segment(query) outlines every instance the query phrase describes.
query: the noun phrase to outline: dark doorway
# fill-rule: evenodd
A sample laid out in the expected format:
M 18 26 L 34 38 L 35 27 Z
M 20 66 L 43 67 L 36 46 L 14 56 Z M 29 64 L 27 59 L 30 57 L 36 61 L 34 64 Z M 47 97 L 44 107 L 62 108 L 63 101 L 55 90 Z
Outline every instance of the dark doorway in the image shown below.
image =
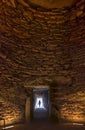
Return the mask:
M 31 119 L 34 120 L 40 119 L 38 120 L 43 119 L 49 119 L 50 113 L 50 108 L 49 93 L 48 88 L 33 88 L 32 90 L 31 105 Z

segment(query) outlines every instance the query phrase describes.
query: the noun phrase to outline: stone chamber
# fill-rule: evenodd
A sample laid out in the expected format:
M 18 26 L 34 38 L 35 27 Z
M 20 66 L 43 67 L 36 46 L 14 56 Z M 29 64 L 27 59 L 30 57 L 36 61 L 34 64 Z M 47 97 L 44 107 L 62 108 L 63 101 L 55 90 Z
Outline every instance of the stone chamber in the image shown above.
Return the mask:
M 31 91 L 32 87 L 41 86 L 49 86 L 49 93 L 51 104 L 51 116 L 53 120 L 61 122 L 74 122 L 85 123 L 85 0 L 69 0 L 69 2 L 60 0 L 60 3 L 55 0 L 47 0 L 49 1 L 41 0 L 39 3 L 38 0 L 0 0 L 0 117 L 4 118 L 6 122 L 6 125 L 24 122 L 27 120 L 30 120 L 30 103 Z M 3 125 L 3 121 L 0 119 L 0 125 Z

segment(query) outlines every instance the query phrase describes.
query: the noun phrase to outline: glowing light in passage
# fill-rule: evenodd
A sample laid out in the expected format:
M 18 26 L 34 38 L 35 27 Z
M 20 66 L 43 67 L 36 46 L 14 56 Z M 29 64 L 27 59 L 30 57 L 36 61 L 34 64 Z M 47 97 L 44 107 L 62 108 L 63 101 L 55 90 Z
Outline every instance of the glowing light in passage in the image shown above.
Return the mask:
M 81 125 L 81 126 L 85 124 L 75 123 L 73 123 L 73 125 Z
M 13 126 L 9 126 L 2 128 L 3 130 L 6 129 L 13 128 L 15 126 L 11 125 Z
M 35 105 L 35 109 L 40 108 L 45 109 L 44 105 L 43 100 L 42 98 L 37 98 L 36 101 Z

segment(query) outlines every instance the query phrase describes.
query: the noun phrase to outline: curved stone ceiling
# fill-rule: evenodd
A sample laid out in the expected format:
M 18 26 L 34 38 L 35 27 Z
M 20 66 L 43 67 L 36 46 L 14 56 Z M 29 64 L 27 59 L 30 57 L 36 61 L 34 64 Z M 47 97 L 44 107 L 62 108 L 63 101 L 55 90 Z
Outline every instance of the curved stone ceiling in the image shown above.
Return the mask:
M 36 0 L 35 3 L 30 0 L 29 1 L 25 0 L 1 0 L 0 3 L 0 77 L 0 111 L 1 116 L 5 117 L 6 123 L 12 123 L 21 121 L 24 117 L 24 113 L 26 93 L 23 86 L 28 86 L 27 92 L 30 97 L 30 86 L 41 85 L 50 85 L 50 96 L 55 117 L 57 112 L 56 109 L 58 103 L 59 109 L 60 107 L 61 116 L 60 118 L 74 122 L 85 122 L 85 74 L 85 20 L 85 0 L 81 0 L 77 3 L 70 9 L 67 8 L 54 9 L 53 5 L 50 4 L 52 1 L 49 2 L 49 7 L 51 10 L 46 9 L 41 7 L 39 1 L 37 6 Z M 43 0 L 42 7 L 47 6 L 46 1 Z M 65 5 L 67 5 L 62 1 L 59 7 Z M 57 8 L 60 1 L 59 0 L 55 7 Z M 69 5 L 71 5 L 70 0 L 69 1 Z
M 28 0 L 28 2 L 32 3 L 30 4 L 36 4 L 34 5 L 40 6 L 46 8 L 60 8 L 64 7 L 71 6 L 74 0 Z M 27 1 L 27 0 L 26 0 L 26 1 Z
M 34 6 L 39 7 L 50 9 L 57 8 L 69 7 L 76 1 L 74 0 L 16 0 L 18 1 L 14 0 L 5 0 L 7 1 L 3 0 L 2 1 L 3 3 L 7 3 L 9 5 L 13 5 L 11 6 L 16 7 L 16 4 L 17 2 L 22 4 L 23 5 L 27 7 L 29 7 L 29 5 L 36 7 Z

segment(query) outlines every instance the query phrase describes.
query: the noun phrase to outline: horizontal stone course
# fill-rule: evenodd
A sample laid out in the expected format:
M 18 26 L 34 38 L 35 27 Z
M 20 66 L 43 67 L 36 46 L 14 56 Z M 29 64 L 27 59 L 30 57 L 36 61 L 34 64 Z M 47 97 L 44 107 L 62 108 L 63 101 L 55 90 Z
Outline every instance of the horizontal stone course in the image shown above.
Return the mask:
M 28 86 L 33 85 L 50 85 L 50 96 L 53 107 L 55 110 L 55 106 L 60 108 L 61 116 L 58 118 L 62 119 L 77 122 L 85 122 L 84 112 L 85 114 L 85 104 L 84 106 L 85 96 L 84 90 L 85 82 L 85 46 L 85 24 L 84 26 L 85 21 L 83 8 L 81 9 L 82 13 L 79 11 L 82 4 L 82 0 L 80 6 L 76 5 L 72 7 L 72 11 L 67 9 L 62 9 L 60 10 L 56 9 L 49 11 L 36 10 L 29 6 L 29 8 L 25 8 L 22 4 L 18 3 L 16 9 L 3 3 L 0 9 L 1 14 L 0 15 L 0 76 L 1 74 L 0 83 L 0 106 L 1 104 L 0 111 L 1 111 L 0 115 L 6 119 L 7 124 L 18 122 L 25 120 L 25 102 L 27 93 L 23 85 L 27 82 Z M 58 113 L 56 109 L 54 115 L 57 117 L 56 113 Z

